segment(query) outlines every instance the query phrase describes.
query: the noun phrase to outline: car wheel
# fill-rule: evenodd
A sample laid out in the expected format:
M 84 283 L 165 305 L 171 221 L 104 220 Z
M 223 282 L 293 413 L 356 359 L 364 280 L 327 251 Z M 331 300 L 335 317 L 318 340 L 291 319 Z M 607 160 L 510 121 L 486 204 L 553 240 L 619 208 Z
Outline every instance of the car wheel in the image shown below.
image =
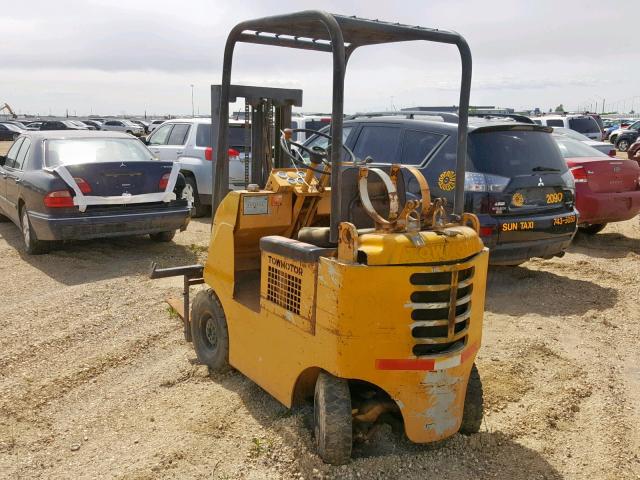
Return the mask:
M 351 396 L 347 380 L 336 377 L 326 372 L 320 372 L 315 385 L 314 402 L 314 433 L 317 451 L 320 457 L 327 463 L 334 465 L 341 465 L 350 462 L 353 440 L 353 428 Z
M 21 210 L 21 228 L 27 254 L 34 255 L 48 253 L 49 249 L 49 244 L 46 242 L 38 240 L 34 231 L 33 230 L 28 217 L 27 209 L 23 206 Z
M 196 183 L 195 178 L 190 175 L 185 175 L 185 185 L 182 191 L 181 196 L 182 199 L 188 199 L 190 196 L 192 199 L 192 203 L 191 216 L 195 218 L 204 216 L 208 214 L 209 210 L 208 206 L 202 204 L 199 199 L 197 187 Z
M 613 135 L 609 137 L 610 144 L 611 143 L 615 145 L 617 137 L 617 135 Z
M 220 372 L 229 369 L 229 340 L 226 319 L 222 306 L 217 296 L 212 289 L 199 291 L 194 300 L 191 312 L 191 330 L 192 340 L 198 361 L 202 364 L 207 365 L 211 371 Z
M 601 231 L 606 227 L 607 223 L 602 223 L 600 224 L 588 224 L 581 226 L 578 227 L 579 231 L 585 234 L 591 235 L 595 235 Z
M 130 130 L 126 130 L 125 134 L 126 133 L 132 135 L 133 135 L 133 132 Z
M 176 232 L 175 230 L 173 231 L 167 231 L 150 234 L 151 241 L 152 240 L 156 242 L 168 242 L 172 241 L 175 236 Z
M 481 379 L 475 363 L 474 363 L 471 370 L 468 382 L 463 411 L 463 417 L 459 431 L 464 434 L 470 434 L 477 433 L 480 429 L 482 423 L 484 406 L 483 399 L 483 389 Z
M 616 145 L 616 149 L 620 151 L 625 152 L 628 150 L 631 143 L 628 139 L 623 138 L 618 141 Z

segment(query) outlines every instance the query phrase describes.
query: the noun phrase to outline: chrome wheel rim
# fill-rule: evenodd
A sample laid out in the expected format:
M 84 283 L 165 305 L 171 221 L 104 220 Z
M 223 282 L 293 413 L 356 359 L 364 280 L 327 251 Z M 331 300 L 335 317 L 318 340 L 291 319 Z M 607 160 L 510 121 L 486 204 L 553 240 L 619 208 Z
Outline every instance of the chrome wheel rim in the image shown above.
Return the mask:
M 191 184 L 186 184 L 183 189 L 182 191 L 181 198 L 190 202 L 193 204 L 194 194 L 194 190 Z
M 30 231 L 28 217 L 26 210 L 25 210 L 23 214 L 22 221 L 22 231 L 25 243 L 28 246 L 30 243 Z

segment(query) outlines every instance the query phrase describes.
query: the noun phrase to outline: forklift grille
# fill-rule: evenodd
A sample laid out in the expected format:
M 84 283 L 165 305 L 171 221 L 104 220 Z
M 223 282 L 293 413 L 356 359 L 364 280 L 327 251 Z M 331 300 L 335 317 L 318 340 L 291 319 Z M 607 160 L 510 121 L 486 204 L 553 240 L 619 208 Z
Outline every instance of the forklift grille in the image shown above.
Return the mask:
M 411 326 L 411 333 L 416 342 L 412 349 L 415 356 L 438 355 L 462 348 L 466 341 L 471 313 L 471 304 L 474 268 L 464 265 L 462 269 L 443 272 L 415 273 L 410 278 L 410 282 L 416 289 L 410 295 L 411 318 L 413 322 Z
M 267 299 L 293 313 L 300 315 L 301 292 L 302 278 L 283 271 L 280 269 L 270 265 L 268 266 L 267 291 Z

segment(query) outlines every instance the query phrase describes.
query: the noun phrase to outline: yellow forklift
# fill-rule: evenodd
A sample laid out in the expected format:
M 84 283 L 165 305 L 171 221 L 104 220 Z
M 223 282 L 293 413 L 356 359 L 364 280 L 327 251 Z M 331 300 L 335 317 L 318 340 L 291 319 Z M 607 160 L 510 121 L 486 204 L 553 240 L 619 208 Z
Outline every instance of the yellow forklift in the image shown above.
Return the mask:
M 186 339 L 192 341 L 199 361 L 217 372 L 233 366 L 289 408 L 312 397 L 314 408 L 314 431 L 318 454 L 329 464 L 343 464 L 350 460 L 354 429 L 361 431 L 392 415 L 402 420 L 407 437 L 415 443 L 437 442 L 457 432 L 477 433 L 482 420 L 482 387 L 474 361 L 481 342 L 488 254 L 479 236 L 478 218 L 463 211 L 468 106 L 471 78 L 471 53 L 463 37 L 453 32 L 331 14 L 320 11 L 305 11 L 242 22 L 232 29 L 226 42 L 222 82 L 212 100 L 212 115 L 217 132 L 213 142 L 216 156 L 213 225 L 206 265 L 158 269 L 152 266 L 152 278 L 184 275 L 184 303 L 172 303 L 184 321 Z M 390 158 L 384 167 L 371 167 L 343 145 L 343 99 L 346 62 L 356 48 L 367 45 L 420 40 L 456 45 L 461 56 L 462 68 L 455 182 L 455 202 L 451 210 L 442 199 L 432 199 L 426 180 L 417 169 L 397 164 Z M 228 151 L 229 101 L 236 101 L 238 87 L 253 102 L 254 110 L 263 112 L 280 127 L 290 121 L 290 106 L 301 102 L 301 94 L 286 95 L 269 88 L 232 86 L 231 69 L 234 46 L 239 42 L 330 52 L 333 59 L 333 91 L 330 133 L 302 132 L 323 136 L 326 145 L 310 147 L 294 140 L 300 131 L 281 128 L 259 128 L 257 117 L 252 115 L 252 144 L 265 147 L 251 152 L 251 179 L 262 179 L 263 183 L 249 183 L 245 189 L 229 191 Z M 207 287 L 196 294 L 189 316 L 189 286 L 205 282 Z

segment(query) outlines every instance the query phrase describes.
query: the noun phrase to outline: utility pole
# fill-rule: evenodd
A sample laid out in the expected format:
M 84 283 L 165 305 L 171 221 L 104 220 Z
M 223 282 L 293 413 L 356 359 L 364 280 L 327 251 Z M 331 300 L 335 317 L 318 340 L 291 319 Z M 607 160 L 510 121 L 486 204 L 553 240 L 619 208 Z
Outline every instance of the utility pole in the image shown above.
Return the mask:
M 602 114 L 606 113 L 605 112 L 605 100 L 603 97 L 602 108 Z
M 195 116 L 194 99 L 194 85 L 192 84 L 190 85 L 191 89 L 191 98 L 192 114 L 192 118 L 196 117 Z

